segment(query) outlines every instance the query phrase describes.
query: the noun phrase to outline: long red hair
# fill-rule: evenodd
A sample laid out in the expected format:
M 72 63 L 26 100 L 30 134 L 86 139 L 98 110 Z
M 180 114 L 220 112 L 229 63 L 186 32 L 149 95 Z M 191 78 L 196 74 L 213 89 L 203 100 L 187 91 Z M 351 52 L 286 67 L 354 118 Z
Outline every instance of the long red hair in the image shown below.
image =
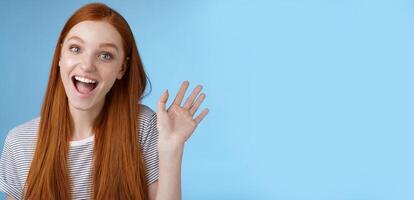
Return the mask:
M 68 105 L 68 100 L 60 76 L 58 64 L 61 51 L 61 45 L 65 37 L 71 28 L 80 22 L 87 20 L 104 21 L 114 26 L 123 38 L 123 46 L 125 55 L 130 58 L 127 62 L 128 68 L 122 79 L 116 81 L 106 96 L 104 108 L 94 123 L 93 128 L 95 135 L 92 187 L 92 199 L 148 199 L 144 165 L 140 145 L 138 141 L 138 121 L 139 105 L 146 87 L 148 79 L 144 70 L 131 29 L 125 19 L 117 12 L 104 4 L 92 3 L 82 7 L 71 16 L 64 26 L 57 43 L 52 64 L 45 96 L 42 108 L 36 148 L 26 182 L 24 195 L 25 199 L 58 199 L 62 200 L 71 199 L 71 188 L 68 167 L 68 150 L 73 124 Z

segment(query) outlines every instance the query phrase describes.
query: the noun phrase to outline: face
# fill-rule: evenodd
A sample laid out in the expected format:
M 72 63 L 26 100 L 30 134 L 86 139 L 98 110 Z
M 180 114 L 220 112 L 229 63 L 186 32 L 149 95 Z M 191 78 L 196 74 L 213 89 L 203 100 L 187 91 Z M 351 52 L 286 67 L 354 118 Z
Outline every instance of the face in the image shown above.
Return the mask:
M 123 49 L 121 36 L 115 28 L 109 23 L 101 21 L 83 21 L 74 26 L 69 32 L 65 38 L 61 46 L 61 54 L 59 64 L 61 77 L 70 106 L 75 109 L 84 111 L 96 109 L 104 105 L 105 97 L 117 79 L 121 79 L 124 74 L 126 69 L 125 56 Z

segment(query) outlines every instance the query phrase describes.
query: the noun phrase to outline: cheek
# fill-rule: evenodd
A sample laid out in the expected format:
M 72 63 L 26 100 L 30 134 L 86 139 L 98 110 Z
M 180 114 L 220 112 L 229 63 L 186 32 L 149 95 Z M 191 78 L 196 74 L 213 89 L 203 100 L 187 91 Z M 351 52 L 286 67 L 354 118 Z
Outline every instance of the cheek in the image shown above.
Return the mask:
M 67 68 L 59 67 L 60 69 L 59 68 L 60 74 L 60 82 L 62 83 L 66 93 L 67 93 L 70 87 L 70 83 L 71 85 L 72 83 L 70 79 L 68 74 L 70 73 L 65 69 Z
M 60 77 L 62 81 L 65 85 L 70 84 L 71 84 L 71 81 L 69 76 L 72 71 L 74 68 L 75 64 L 74 59 L 69 56 L 62 54 L 60 59 L 59 64 Z
M 69 72 L 66 68 L 60 67 L 60 78 L 63 84 L 66 85 L 71 84 L 71 81 L 69 77 Z
M 104 70 L 103 68 L 100 72 L 100 74 L 105 83 L 106 87 L 112 87 L 115 82 L 117 79 L 118 74 L 120 69 L 115 66 L 106 66 Z
M 103 79 L 106 81 L 104 82 L 107 82 L 111 84 L 112 84 L 116 81 L 116 77 L 117 77 L 115 72 L 111 72 L 113 73 L 103 73 L 101 74 Z
M 72 69 L 71 65 L 65 62 L 63 61 L 65 60 L 61 60 L 59 67 L 60 74 L 61 78 L 64 83 L 68 81 L 69 77 L 69 75 Z
M 63 79 L 66 77 L 69 72 L 70 71 L 68 65 L 61 60 L 59 63 L 59 68 L 60 74 Z
M 72 56 L 64 55 L 62 55 L 60 61 L 60 67 L 63 68 L 69 68 L 74 65 L 75 65 L 78 59 Z

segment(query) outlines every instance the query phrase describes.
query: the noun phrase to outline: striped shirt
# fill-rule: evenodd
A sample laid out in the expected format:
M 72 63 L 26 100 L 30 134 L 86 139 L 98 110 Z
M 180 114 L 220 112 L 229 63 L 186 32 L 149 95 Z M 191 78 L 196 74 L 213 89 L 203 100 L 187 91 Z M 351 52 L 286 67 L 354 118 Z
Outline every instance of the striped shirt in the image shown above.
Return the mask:
M 0 191 L 4 192 L 12 197 L 18 199 L 22 199 L 23 189 L 29 170 L 35 148 L 40 119 L 39 117 L 24 123 L 10 130 L 6 138 L 0 162 Z M 68 156 L 68 165 L 70 176 L 71 186 L 72 199 L 91 199 L 92 174 L 91 174 L 93 155 L 94 135 L 78 141 L 70 141 Z M 138 139 L 141 147 L 146 173 L 146 181 L 148 185 L 158 180 L 159 173 L 157 144 L 158 138 L 158 133 L 156 125 L 156 113 L 147 106 L 140 104 L 139 125 L 139 130 Z

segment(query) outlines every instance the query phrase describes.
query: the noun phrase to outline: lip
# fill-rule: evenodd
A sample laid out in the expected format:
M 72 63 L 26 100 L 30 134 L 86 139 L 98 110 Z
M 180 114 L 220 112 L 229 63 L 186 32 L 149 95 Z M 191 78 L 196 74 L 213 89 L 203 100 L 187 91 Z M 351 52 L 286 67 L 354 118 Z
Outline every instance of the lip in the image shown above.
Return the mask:
M 71 76 L 71 79 L 75 77 L 76 76 L 78 76 L 88 79 L 95 81 L 99 83 L 99 82 L 96 78 L 90 77 L 92 76 L 86 75 L 75 74 Z
M 98 87 L 100 82 L 96 79 L 86 75 L 80 75 L 77 74 L 70 76 L 70 79 L 72 87 L 75 93 L 75 94 L 81 98 L 88 98 L 92 96 L 96 93 L 97 87 Z M 79 76 L 92 80 L 96 81 L 97 84 L 94 89 L 90 92 L 86 94 L 80 93 L 77 88 L 74 81 L 73 80 L 75 76 Z

